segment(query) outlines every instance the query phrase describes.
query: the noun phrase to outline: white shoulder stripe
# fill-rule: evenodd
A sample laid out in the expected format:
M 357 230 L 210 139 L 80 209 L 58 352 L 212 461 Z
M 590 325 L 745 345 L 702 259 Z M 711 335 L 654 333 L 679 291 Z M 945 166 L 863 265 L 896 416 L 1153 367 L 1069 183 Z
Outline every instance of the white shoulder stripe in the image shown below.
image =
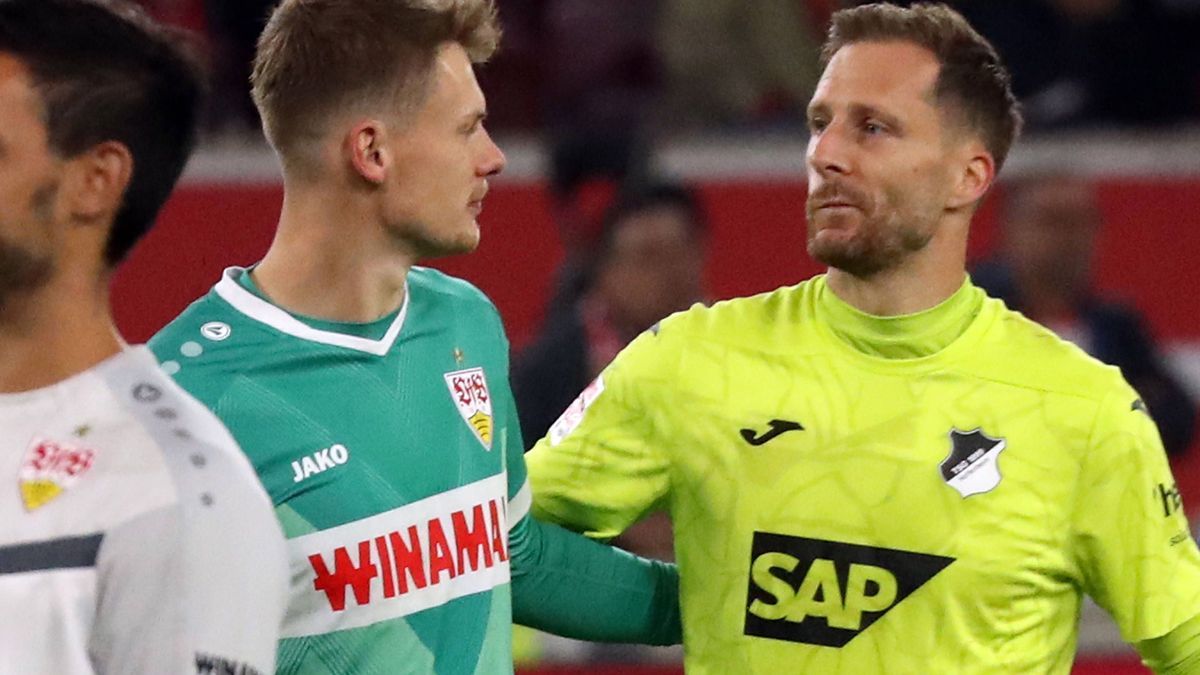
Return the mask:
M 214 288 L 217 294 L 235 309 L 250 318 L 282 332 L 307 341 L 341 347 L 380 356 L 386 354 L 392 347 L 404 324 L 410 300 L 407 283 L 405 289 L 403 304 L 400 311 L 384 336 L 378 341 L 314 328 L 305 324 L 278 307 L 258 297 L 239 284 L 236 277 L 247 272 L 244 268 L 230 267 L 225 270 L 221 279 Z
M 516 495 L 509 500 L 508 519 L 508 527 L 510 531 L 516 524 L 530 512 L 532 501 L 532 493 L 530 483 L 527 478 L 522 486 L 518 491 Z

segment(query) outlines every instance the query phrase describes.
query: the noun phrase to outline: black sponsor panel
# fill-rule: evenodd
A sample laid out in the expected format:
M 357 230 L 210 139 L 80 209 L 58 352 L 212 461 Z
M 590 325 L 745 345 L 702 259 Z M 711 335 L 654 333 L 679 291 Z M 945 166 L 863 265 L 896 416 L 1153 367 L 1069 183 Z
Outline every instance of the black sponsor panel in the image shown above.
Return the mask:
M 762 532 L 754 532 L 744 631 L 746 635 L 839 648 L 844 646 L 954 561 L 950 557 Z

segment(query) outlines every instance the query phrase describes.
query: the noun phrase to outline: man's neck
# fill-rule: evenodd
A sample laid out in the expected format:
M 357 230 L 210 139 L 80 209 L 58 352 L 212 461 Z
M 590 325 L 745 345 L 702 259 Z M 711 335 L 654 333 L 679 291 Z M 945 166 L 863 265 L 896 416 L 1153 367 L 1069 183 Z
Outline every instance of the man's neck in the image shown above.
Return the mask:
M 403 254 L 386 236 L 377 220 L 365 209 L 342 196 L 311 189 L 286 191 L 278 229 L 270 249 L 253 273 L 254 282 L 272 302 L 290 312 L 324 320 L 344 322 L 367 322 L 376 320 L 399 308 L 403 301 L 407 274 L 416 257 Z
M 109 309 L 106 278 L 98 284 L 60 277 L 32 294 L 10 299 L 0 318 L 0 393 L 16 393 L 47 387 L 89 369 L 119 352 L 124 344 L 115 329 Z
M 860 277 L 836 268 L 830 268 L 827 277 L 828 286 L 841 300 L 864 313 L 876 316 L 897 316 L 917 313 L 935 307 L 955 293 L 962 285 L 965 274 L 965 243 L 935 238 L 926 248 L 910 257 L 894 268 L 866 277 Z

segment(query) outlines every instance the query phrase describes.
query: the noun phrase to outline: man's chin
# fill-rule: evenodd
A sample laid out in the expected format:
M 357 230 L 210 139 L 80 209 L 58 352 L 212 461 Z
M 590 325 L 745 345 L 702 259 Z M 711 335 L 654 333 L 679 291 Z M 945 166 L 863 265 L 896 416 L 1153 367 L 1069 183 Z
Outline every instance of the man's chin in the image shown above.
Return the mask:
M 477 228 L 471 236 L 465 236 L 455 239 L 447 239 L 436 241 L 427 241 L 422 248 L 421 259 L 439 258 L 473 253 L 478 247 L 481 240 Z
M 872 255 L 854 242 L 829 238 L 814 237 L 809 240 L 807 248 L 810 257 L 828 267 L 837 269 L 857 277 L 864 278 L 872 276 L 887 268 L 889 263 L 880 256 Z

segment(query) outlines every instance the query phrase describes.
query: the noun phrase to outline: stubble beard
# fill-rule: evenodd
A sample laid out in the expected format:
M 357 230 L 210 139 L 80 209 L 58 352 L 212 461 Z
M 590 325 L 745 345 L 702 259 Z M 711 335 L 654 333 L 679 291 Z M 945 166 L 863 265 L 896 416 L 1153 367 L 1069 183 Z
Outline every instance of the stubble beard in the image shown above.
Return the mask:
M 817 219 L 824 216 L 818 215 L 810 197 L 806 210 L 808 217 L 807 249 L 810 256 L 821 263 L 859 278 L 870 278 L 897 267 L 912 254 L 925 248 L 932 238 L 933 228 L 926 218 L 887 206 L 876 209 L 875 204 L 865 205 L 860 213 L 860 220 L 848 237 L 832 239 L 818 237 Z
M 477 249 L 480 241 L 480 232 L 477 224 L 473 222 L 467 227 L 451 232 L 440 232 L 434 227 L 415 221 L 408 221 L 385 225 L 385 231 L 398 250 L 406 251 L 418 260 L 424 260 L 471 253 Z
M 40 254 L 0 236 L 0 323 L 7 323 L 11 318 L 15 299 L 23 295 L 27 295 L 45 286 L 52 278 L 55 267 L 55 260 L 52 254 Z M 53 205 L 58 189 L 58 182 L 50 182 L 35 190 L 31 201 L 34 222 L 29 227 L 46 229 L 51 226 Z

